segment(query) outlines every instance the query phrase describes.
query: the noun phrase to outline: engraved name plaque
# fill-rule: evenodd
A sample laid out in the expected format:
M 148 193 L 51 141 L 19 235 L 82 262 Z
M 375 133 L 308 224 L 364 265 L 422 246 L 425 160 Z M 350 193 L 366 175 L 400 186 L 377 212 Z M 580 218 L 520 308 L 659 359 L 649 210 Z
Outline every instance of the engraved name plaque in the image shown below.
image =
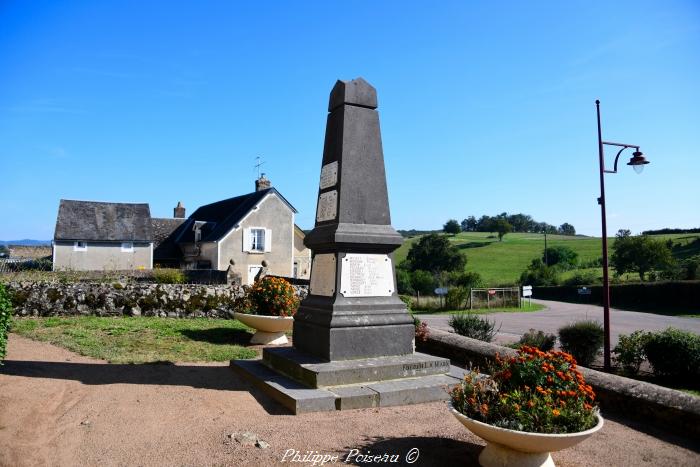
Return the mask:
M 388 255 L 374 254 L 361 254 L 347 253 L 342 261 L 340 293 L 345 297 L 364 297 L 391 296 L 394 292 L 394 283 L 392 265 L 391 260 Z
M 333 296 L 335 290 L 336 268 L 335 254 L 318 254 L 313 257 L 310 285 L 310 292 L 312 295 Z
M 336 185 L 338 178 L 338 163 L 339 162 L 335 161 L 322 167 L 320 178 L 320 189 L 322 190 Z
M 337 198 L 338 196 L 337 189 L 329 192 L 323 193 L 319 196 L 316 218 L 316 222 L 321 222 L 335 219 L 337 215 Z

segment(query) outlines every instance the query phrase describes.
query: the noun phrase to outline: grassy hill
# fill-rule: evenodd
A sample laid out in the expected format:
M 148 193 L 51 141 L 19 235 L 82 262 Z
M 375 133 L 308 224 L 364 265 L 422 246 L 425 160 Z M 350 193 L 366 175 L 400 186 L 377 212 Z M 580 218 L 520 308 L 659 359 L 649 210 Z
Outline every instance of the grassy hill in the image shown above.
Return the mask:
M 505 236 L 501 243 L 495 234 L 480 232 L 463 232 L 453 237 L 449 237 L 450 242 L 457 246 L 467 258 L 466 270 L 478 272 L 490 286 L 512 283 L 517 280 L 533 259 L 541 256 L 544 248 L 544 235 L 532 233 L 512 233 Z M 580 262 L 595 260 L 601 257 L 601 239 L 597 237 L 547 235 L 547 246 L 568 246 L 578 253 Z M 700 253 L 700 247 L 691 244 L 695 239 L 700 238 L 700 234 L 667 234 L 652 236 L 658 239 L 672 239 L 678 247 L 673 250 L 676 257 L 683 258 Z M 395 254 L 397 265 L 405 259 L 412 243 L 421 237 L 413 237 L 406 240 Z M 609 238 L 608 243 L 610 255 L 614 238 Z M 598 271 L 602 277 L 602 268 L 594 268 L 585 270 Z M 563 274 L 563 279 L 574 272 L 570 271 Z M 635 275 L 630 275 L 629 279 L 636 279 Z

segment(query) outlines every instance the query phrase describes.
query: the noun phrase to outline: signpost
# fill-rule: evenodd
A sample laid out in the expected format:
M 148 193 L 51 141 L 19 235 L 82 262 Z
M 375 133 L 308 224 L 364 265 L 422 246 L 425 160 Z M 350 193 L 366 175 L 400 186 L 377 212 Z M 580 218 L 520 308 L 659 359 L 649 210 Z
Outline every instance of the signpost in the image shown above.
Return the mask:
M 434 293 L 440 297 L 440 303 L 441 309 L 443 306 L 443 296 L 447 295 L 449 289 L 446 287 L 439 287 L 434 290 Z
M 532 290 L 532 286 L 523 286 L 522 289 L 522 297 L 527 297 L 528 299 L 528 304 L 531 305 Z

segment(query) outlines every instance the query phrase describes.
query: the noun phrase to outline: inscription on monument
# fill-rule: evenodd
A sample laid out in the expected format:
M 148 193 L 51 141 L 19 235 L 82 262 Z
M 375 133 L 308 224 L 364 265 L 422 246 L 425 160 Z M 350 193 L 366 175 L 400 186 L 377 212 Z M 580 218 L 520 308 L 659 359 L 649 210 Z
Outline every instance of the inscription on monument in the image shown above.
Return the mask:
M 329 192 L 323 193 L 319 196 L 316 219 L 317 222 L 321 222 L 335 219 L 337 215 L 337 200 L 338 194 L 337 189 Z
M 429 361 L 427 362 L 423 362 L 407 364 L 403 364 L 403 371 L 407 372 L 417 370 L 429 369 L 437 367 L 442 367 L 449 368 L 450 364 L 449 361 Z
M 348 253 L 342 260 L 341 279 L 340 292 L 346 297 L 358 297 L 391 296 L 394 291 L 394 283 L 392 265 L 391 260 L 388 255 L 374 254 L 360 254 Z
M 335 290 L 336 268 L 335 254 L 318 254 L 313 257 L 310 284 L 310 293 L 314 295 L 329 296 L 333 296 Z
M 322 167 L 320 178 L 320 189 L 325 189 L 336 185 L 338 178 L 338 161 L 334 161 L 334 162 L 327 164 Z

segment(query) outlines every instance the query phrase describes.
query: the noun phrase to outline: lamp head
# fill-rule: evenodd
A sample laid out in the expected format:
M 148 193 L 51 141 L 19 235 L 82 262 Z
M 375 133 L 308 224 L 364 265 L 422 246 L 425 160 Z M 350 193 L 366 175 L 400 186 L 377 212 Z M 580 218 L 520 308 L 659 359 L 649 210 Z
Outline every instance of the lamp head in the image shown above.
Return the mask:
M 632 166 L 636 173 L 641 174 L 643 170 L 645 165 L 649 163 L 646 159 L 641 151 L 637 148 L 630 160 L 627 164 L 628 165 Z

